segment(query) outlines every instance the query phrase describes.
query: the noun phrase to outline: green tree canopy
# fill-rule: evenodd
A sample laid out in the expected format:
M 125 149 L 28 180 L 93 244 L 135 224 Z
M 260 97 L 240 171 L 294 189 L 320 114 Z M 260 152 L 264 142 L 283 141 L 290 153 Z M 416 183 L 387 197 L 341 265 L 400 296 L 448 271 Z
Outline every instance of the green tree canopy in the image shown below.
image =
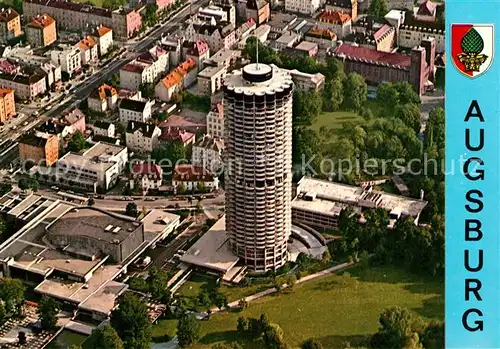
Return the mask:
M 92 331 L 92 333 L 88 339 L 89 342 L 92 343 L 92 349 L 123 349 L 124 347 L 123 342 L 118 335 L 115 329 L 111 325 L 107 324 L 97 328 Z
M 6 311 L 10 313 L 14 312 L 17 308 L 21 306 L 24 300 L 25 288 L 24 284 L 19 280 L 6 277 L 0 279 L 0 299 L 4 302 Z
M 388 12 L 388 8 L 386 0 L 371 0 L 370 5 L 368 10 L 369 14 L 370 14 L 379 18 L 383 18 L 387 13 Z
M 345 80 L 344 85 L 344 105 L 347 109 L 351 110 L 356 111 L 360 110 L 363 105 L 366 101 L 368 92 L 366 83 L 364 77 L 359 74 L 353 72 L 348 74 Z
M 125 293 L 120 299 L 118 308 L 111 313 L 111 325 L 116 331 L 123 342 L 125 348 L 142 349 L 150 349 L 151 337 L 152 337 L 151 328 L 151 321 L 148 314 L 147 306 L 137 295 L 129 293 Z
M 377 349 L 388 348 L 403 348 L 408 342 L 412 334 L 412 327 L 413 319 L 411 314 L 407 309 L 398 307 L 392 307 L 384 310 L 381 314 L 379 319 L 380 327 L 377 333 L 372 337 L 372 347 Z
M 159 298 L 163 297 L 166 292 L 168 281 L 168 274 L 163 269 L 159 269 L 155 266 L 152 266 L 149 270 L 149 276 L 148 280 L 149 290 L 154 298 Z
M 185 315 L 178 321 L 177 328 L 177 336 L 179 343 L 180 347 L 184 348 L 193 344 L 197 342 L 199 338 L 199 334 L 200 326 L 199 322 L 194 315 Z
M 132 202 L 129 202 L 126 207 L 126 212 L 124 213 L 128 216 L 135 218 L 138 216 L 138 209 L 136 203 Z
M 46 330 L 55 330 L 57 323 L 57 315 L 61 307 L 59 302 L 50 297 L 43 295 L 39 303 L 38 312 L 41 323 L 42 328 Z
M 77 131 L 72 135 L 67 147 L 69 151 L 77 153 L 86 148 L 86 141 L 85 137 L 83 133 L 79 131 Z
M 309 339 L 302 344 L 301 349 L 323 349 L 323 347 L 321 343 L 318 340 L 314 339 Z

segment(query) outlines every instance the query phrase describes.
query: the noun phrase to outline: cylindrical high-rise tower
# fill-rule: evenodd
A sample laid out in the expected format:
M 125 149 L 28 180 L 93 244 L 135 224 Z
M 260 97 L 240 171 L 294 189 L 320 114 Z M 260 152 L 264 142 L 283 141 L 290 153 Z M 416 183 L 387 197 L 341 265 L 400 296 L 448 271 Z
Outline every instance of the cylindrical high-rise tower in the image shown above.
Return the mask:
M 225 155 L 226 170 L 225 179 L 226 201 L 226 228 L 233 252 L 245 262 L 249 269 L 261 272 L 278 269 L 287 261 L 287 241 L 290 235 L 291 226 L 292 132 L 292 110 L 293 82 L 288 72 L 265 64 L 251 64 L 227 76 L 224 83 Z

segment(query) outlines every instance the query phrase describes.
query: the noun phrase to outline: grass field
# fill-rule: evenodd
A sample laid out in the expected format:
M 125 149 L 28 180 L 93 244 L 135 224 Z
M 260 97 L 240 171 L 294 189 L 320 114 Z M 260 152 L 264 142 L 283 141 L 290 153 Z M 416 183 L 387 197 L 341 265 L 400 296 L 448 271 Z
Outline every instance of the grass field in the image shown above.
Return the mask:
M 347 123 L 360 124 L 365 122 L 363 118 L 352 112 L 342 111 L 337 112 L 322 112 L 316 121 L 311 127 L 314 131 L 315 130 L 322 139 L 323 140 L 328 143 L 334 142 L 339 135 L 342 129 L 343 125 Z M 326 137 L 320 134 L 320 130 L 323 126 L 329 131 Z
M 46 349 L 66 349 L 70 348 L 74 345 L 80 345 L 86 340 L 87 336 L 82 335 L 68 330 L 63 330 L 60 334 L 56 336 L 54 340 L 49 343 L 46 347 Z
M 214 314 L 210 321 L 202 321 L 200 342 L 192 348 L 199 349 L 209 349 L 214 343 L 239 340 L 245 349 L 255 349 L 255 343 L 245 342 L 236 332 L 236 321 L 239 316 L 256 317 L 265 312 L 271 320 L 283 328 L 286 340 L 293 348 L 297 348 L 305 340 L 312 337 L 320 340 L 325 348 L 334 349 L 342 349 L 347 341 L 353 346 L 363 345 L 371 335 L 377 331 L 379 315 L 384 308 L 392 306 L 400 306 L 408 308 L 415 314 L 421 316 L 426 320 L 435 319 L 442 320 L 444 315 L 443 280 L 424 278 L 408 274 L 404 270 L 393 267 L 358 269 L 349 270 L 351 277 L 346 276 L 332 275 L 296 286 L 292 293 L 284 293 L 251 302 L 248 309 L 241 313 Z M 156 326 L 155 333 L 171 333 L 175 327 L 175 321 L 167 321 L 161 326 Z

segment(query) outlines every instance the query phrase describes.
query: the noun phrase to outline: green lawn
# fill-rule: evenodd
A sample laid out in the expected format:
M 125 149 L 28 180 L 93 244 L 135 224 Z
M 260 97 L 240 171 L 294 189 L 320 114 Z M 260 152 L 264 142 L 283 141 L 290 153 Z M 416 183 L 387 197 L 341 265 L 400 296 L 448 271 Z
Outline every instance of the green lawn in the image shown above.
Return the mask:
M 163 319 L 158 321 L 158 323 L 152 327 L 152 334 L 153 342 L 157 343 L 161 343 L 169 341 L 169 340 L 176 335 L 177 320 L 168 319 Z
M 219 342 L 240 340 L 246 349 L 254 349 L 255 343 L 245 342 L 236 332 L 236 321 L 239 316 L 256 317 L 265 312 L 271 320 L 283 328 L 286 341 L 295 349 L 306 339 L 311 337 L 319 339 L 325 348 L 334 349 L 338 348 L 343 349 L 346 341 L 353 346 L 362 345 L 378 329 L 378 317 L 384 308 L 392 306 L 403 306 L 427 320 L 435 318 L 442 320 L 444 316 L 444 280 L 427 279 L 412 275 L 399 268 L 387 267 L 363 269 L 359 268 L 350 270 L 351 277 L 334 275 L 327 276 L 295 287 L 292 293 L 284 293 L 274 296 L 270 296 L 251 302 L 248 309 L 241 313 L 214 314 L 210 321 L 202 321 L 200 342 L 193 347 L 197 349 L 209 349 L 214 344 Z
M 322 112 L 315 122 L 311 127 L 314 130 L 319 134 L 322 139 L 329 143 L 334 141 L 340 134 L 340 132 L 344 124 L 348 123 L 352 123 L 356 124 L 365 122 L 363 118 L 352 112 L 342 111 L 336 112 Z M 328 137 L 323 137 L 320 133 L 320 129 L 324 126 L 328 131 Z
M 69 330 L 63 330 L 60 334 L 55 337 L 46 347 L 46 349 L 67 349 L 74 345 L 81 345 L 86 340 L 87 336 L 80 334 L 74 332 Z

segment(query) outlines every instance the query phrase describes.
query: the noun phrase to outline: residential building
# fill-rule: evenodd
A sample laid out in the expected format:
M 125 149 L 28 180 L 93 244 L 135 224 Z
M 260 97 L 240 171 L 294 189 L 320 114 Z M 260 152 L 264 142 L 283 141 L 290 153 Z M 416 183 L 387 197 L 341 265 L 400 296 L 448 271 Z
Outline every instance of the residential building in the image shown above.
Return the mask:
M 175 4 L 176 1 L 174 0 L 151 0 L 153 1 L 148 1 L 148 3 L 152 3 L 156 4 L 158 11 L 159 12 L 163 10 L 167 9 Z
M 102 25 L 98 25 L 96 29 L 90 36 L 97 42 L 99 58 L 107 54 L 113 44 L 113 32 L 111 28 Z
M 274 48 L 278 51 L 284 50 L 286 48 L 292 48 L 295 44 L 299 42 L 300 38 L 300 36 L 296 34 L 293 34 L 289 35 L 283 35 L 278 38 L 275 42 Z
M 23 163 L 29 163 L 37 165 L 51 166 L 59 159 L 59 143 L 57 137 L 53 135 L 39 132 L 30 132 L 22 135 L 19 140 L 19 154 L 20 158 Z
M 226 22 L 221 22 L 217 23 L 213 22 L 208 24 L 204 23 L 189 23 L 185 29 L 186 37 L 191 41 L 201 40 L 206 42 L 210 48 L 210 52 L 216 52 L 223 48 L 229 49 L 236 43 L 235 28 L 233 24 Z
M 5 7 L 0 9 L 0 43 L 5 44 L 10 40 L 16 38 L 22 34 L 21 29 L 21 22 L 20 15 L 10 7 Z
M 130 185 L 131 189 L 135 189 L 136 186 L 140 188 L 144 194 L 151 190 L 158 190 L 162 185 L 163 176 L 163 172 L 162 168 L 158 165 L 150 163 L 140 163 L 134 164 L 130 172 L 129 179 L 130 177 Z
M 326 29 L 316 29 L 312 28 L 311 30 L 306 33 L 304 39 L 310 42 L 318 44 L 319 48 L 328 50 L 336 45 L 337 39 L 337 35 L 333 31 Z
M 23 13 L 25 17 L 30 18 L 34 17 L 41 13 L 46 13 L 50 16 L 55 19 L 58 28 L 70 30 L 88 31 L 90 28 L 102 25 L 113 29 L 114 36 L 120 39 L 126 39 L 132 37 L 140 28 L 142 24 L 141 8 L 135 9 L 126 9 L 122 8 L 115 10 L 111 10 L 94 6 L 88 4 L 62 0 L 25 0 L 23 3 Z
M 0 59 L 0 72 L 4 74 L 9 74 L 13 75 L 21 73 L 21 69 L 20 65 L 12 63 L 9 60 L 5 59 Z
M 171 100 L 174 94 L 184 88 L 190 87 L 196 80 L 196 62 L 191 58 L 190 58 L 184 62 L 177 67 L 157 84 L 155 87 L 155 97 L 163 101 L 167 102 Z
M 413 48 L 410 55 L 398 53 L 391 53 L 381 52 L 368 48 L 343 44 L 338 47 L 331 54 L 344 62 L 344 68 L 347 73 L 354 72 L 358 73 L 364 76 L 368 83 L 375 84 L 383 82 L 392 82 L 407 81 L 415 88 L 419 95 L 423 95 L 425 91 L 433 86 L 434 74 L 435 48 L 435 42 L 434 38 L 429 38 L 422 41 L 421 45 Z
M 285 0 L 285 11 L 286 11 L 308 15 L 312 15 L 317 12 L 321 5 L 321 0 Z
M 358 9 L 358 0 L 326 0 L 325 7 L 325 11 L 334 11 L 342 13 L 345 13 L 349 15 L 353 21 L 357 21 Z
M 221 50 L 212 55 L 206 64 L 212 66 L 225 66 L 229 70 L 236 62 L 241 56 L 241 51 L 237 50 L 225 49 L 221 49 Z
M 55 20 L 47 14 L 43 14 L 32 18 L 30 22 L 26 26 L 26 38 L 28 43 L 33 47 L 44 47 L 49 45 L 53 43 L 57 40 L 57 33 Z
M 442 53 L 445 52 L 445 30 L 444 23 L 437 21 L 429 21 L 419 20 L 415 17 L 413 15 L 411 11 L 405 11 L 407 12 L 393 10 L 389 12 L 386 17 L 393 20 L 394 25 L 399 29 L 399 35 L 397 36 L 398 42 L 398 46 L 405 48 L 412 48 L 418 45 L 423 40 L 426 38 L 431 37 L 435 39 L 436 48 L 436 52 Z
M 201 21 L 210 22 L 213 18 L 217 22 L 229 22 L 236 26 L 236 8 L 232 5 L 222 5 L 218 6 L 218 5 L 211 4 L 206 7 L 200 7 L 197 14 L 196 13 L 196 18 Z
M 72 76 L 80 71 L 82 67 L 82 59 L 79 48 L 76 46 L 60 45 L 51 51 L 51 59 L 57 64 L 61 66 L 61 71 L 66 73 Z
M 160 128 L 153 124 L 146 123 L 134 121 L 129 121 L 127 125 L 126 134 L 126 144 L 128 148 L 132 151 L 142 153 L 150 153 L 159 146 L 159 138 L 161 134 Z
M 374 190 L 372 186 L 366 187 L 361 187 L 353 186 L 306 177 L 304 177 L 298 182 L 297 189 L 297 195 L 291 203 L 293 220 L 313 227 L 336 230 L 338 227 L 338 222 L 340 214 L 344 208 L 351 207 L 357 215 L 362 216 L 362 212 L 366 209 L 375 208 L 380 208 L 388 212 L 389 222 L 388 228 L 392 228 L 397 221 L 403 217 L 410 217 L 414 219 L 415 224 L 418 224 L 419 217 L 428 202 L 421 200 L 387 193 Z M 363 223 L 362 218 L 359 223 Z
M 298 20 L 298 18 L 296 15 L 283 13 L 278 13 L 273 15 L 272 19 L 268 23 L 271 28 L 270 30 L 272 35 L 268 38 L 274 40 L 283 35 L 290 35 L 292 31 Z
M 375 19 L 370 16 L 359 19 L 354 28 L 352 33 L 343 38 L 343 42 L 349 44 L 356 44 L 360 46 L 388 53 L 393 52 L 397 45 L 397 30 L 398 26 L 393 26 L 392 24 L 382 23 L 378 23 Z
M 269 34 L 271 30 L 270 26 L 266 24 L 262 24 L 254 30 L 253 31 L 251 36 L 248 36 L 241 39 L 238 43 L 238 50 L 242 50 L 245 48 L 246 42 L 249 37 L 257 37 L 262 43 L 266 43 Z
M 119 109 L 119 114 L 120 122 L 124 123 L 128 123 L 130 121 L 142 122 L 146 122 L 150 120 L 152 112 L 151 108 L 154 102 L 148 101 L 144 101 L 129 99 L 123 99 L 120 104 Z
M 270 5 L 266 0 L 249 0 L 246 2 L 245 13 L 245 19 L 253 18 L 258 27 L 259 26 L 268 21 L 270 17 L 271 12 Z
M 302 91 L 308 91 L 317 90 L 315 91 L 321 90 L 324 86 L 325 80 L 325 76 L 320 73 L 313 74 L 305 73 L 301 72 L 296 69 L 290 70 L 283 70 L 289 73 L 291 77 L 294 84 L 295 89 Z M 272 64 L 273 69 L 277 69 L 278 67 Z
M 214 190 L 218 190 L 219 186 L 219 181 L 217 177 L 211 172 L 203 167 L 186 164 L 181 165 L 175 165 L 174 172 L 172 178 L 172 186 L 178 190 L 182 187 L 183 189 L 188 191 L 207 190 L 211 191 Z
M 198 74 L 198 92 L 204 95 L 208 95 L 209 96 L 215 93 L 221 89 L 223 85 L 223 80 L 227 73 L 227 70 L 225 66 L 217 66 L 213 67 L 209 66 L 204 69 Z
M 93 111 L 101 112 L 105 112 L 109 110 L 113 110 L 116 108 L 118 100 L 118 93 L 116 89 L 112 86 L 105 84 L 103 84 L 91 93 L 88 99 L 88 108 Z
M 209 170 L 213 173 L 217 173 L 221 169 L 223 165 L 222 158 L 222 154 L 224 147 L 224 143 L 222 139 L 211 137 L 213 136 L 205 135 L 199 139 L 193 144 L 192 153 L 192 165 L 199 166 Z
M 0 74 L 0 88 L 5 88 L 14 90 L 17 98 L 23 100 L 31 100 L 38 96 L 43 94 L 47 91 L 46 80 L 46 76 L 38 72 L 31 75 L 19 74 L 15 75 L 5 74 Z
M 300 54 L 305 56 L 312 57 L 316 56 L 318 53 L 318 49 L 319 47 L 317 43 L 310 42 L 306 41 L 302 41 L 296 46 L 293 49 Z
M 438 8 L 439 4 L 428 0 L 422 1 L 414 13 L 415 15 L 415 19 L 421 21 L 432 22 L 436 21 L 437 13 Z
M 182 46 L 185 39 L 176 35 L 174 36 L 168 36 L 161 38 L 160 44 L 162 48 L 169 52 L 169 66 L 176 66 L 181 63 L 183 57 L 182 50 Z
M 81 54 L 81 64 L 84 66 L 93 64 L 97 63 L 98 59 L 98 47 L 97 43 L 91 36 L 87 36 L 81 40 L 78 44 Z
M 387 5 L 387 9 L 390 10 L 413 10 L 415 2 L 412 0 L 388 0 L 386 1 Z
M 59 159 L 56 164 L 56 171 L 53 173 L 57 181 L 64 185 L 69 185 L 95 192 L 98 190 L 105 191 L 109 190 L 117 181 L 119 176 L 123 171 L 128 161 L 128 152 L 126 147 L 118 146 L 113 144 L 98 142 L 93 146 L 82 154 L 77 154 L 69 152 Z
M 291 235 L 292 155 L 292 104 L 294 87 L 290 73 L 265 64 L 250 64 L 226 76 L 224 90 L 225 138 L 225 161 L 227 168 L 225 172 L 226 214 L 226 230 L 232 251 L 251 270 L 262 272 L 278 269 L 288 261 L 287 243 Z M 249 104 L 247 100 L 255 101 Z M 269 179 L 270 172 L 273 178 Z
M 15 101 L 14 94 L 14 90 L 2 88 L 0 91 L 0 122 L 4 123 L 5 122 L 13 117 L 16 113 Z
M 207 128 L 207 134 L 213 137 L 222 139 L 224 136 L 224 120 L 223 103 L 218 103 L 212 107 L 211 111 L 207 114 L 206 118 Z
M 337 36 L 337 37 L 342 38 L 347 35 L 351 33 L 352 27 L 352 22 L 351 17 L 349 14 L 336 11 L 332 11 L 324 10 L 318 18 L 317 27 L 321 29 L 329 29 L 333 31 Z
M 190 59 L 190 58 L 194 60 L 196 64 L 197 72 L 201 71 L 203 68 L 203 62 L 209 59 L 210 55 L 210 51 L 209 47 L 207 43 L 201 40 L 198 40 L 193 42 L 189 41 L 185 41 L 182 45 L 182 57 L 186 60 Z
M 189 145 L 194 143 L 196 139 L 195 134 L 178 128 L 169 127 L 164 129 L 160 137 L 159 136 L 160 141 L 165 143 L 178 142 L 182 143 L 185 147 Z
M 116 132 L 115 125 L 112 123 L 104 121 L 98 120 L 97 120 L 92 127 L 93 129 L 94 135 L 110 138 L 114 138 L 116 136 Z
M 246 21 L 236 28 L 235 33 L 235 40 L 238 42 L 245 39 L 250 36 L 250 34 L 257 28 L 256 23 L 253 18 L 250 18 L 246 20 Z
M 120 87 L 133 90 L 138 90 L 141 85 L 155 83 L 160 75 L 168 70 L 169 66 L 169 53 L 160 46 L 156 46 L 141 54 L 137 58 L 120 69 Z

